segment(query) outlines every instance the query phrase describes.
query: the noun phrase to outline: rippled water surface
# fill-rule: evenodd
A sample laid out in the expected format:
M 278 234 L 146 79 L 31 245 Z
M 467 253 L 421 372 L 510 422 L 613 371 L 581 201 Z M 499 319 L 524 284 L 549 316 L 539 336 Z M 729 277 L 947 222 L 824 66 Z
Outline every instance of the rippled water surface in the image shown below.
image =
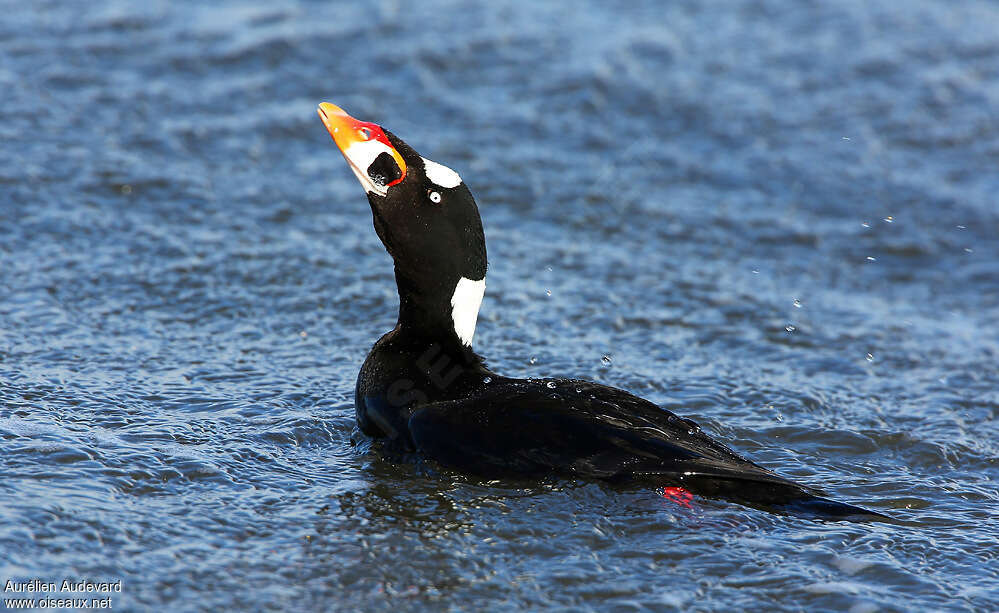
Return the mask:
M 999 600 L 999 5 L 987 2 L 834 3 L 698 2 L 456 3 L 238 4 L 3 2 L 0 44 L 0 579 L 122 579 L 116 610 L 522 609 L 548 606 L 606 610 L 996 610 Z M 566 375 L 622 386 L 701 423 L 705 429 L 772 469 L 898 519 L 896 523 L 821 522 L 700 498 L 688 510 L 648 490 L 563 481 L 487 483 L 418 463 L 395 463 L 354 429 L 352 385 L 373 340 L 393 325 L 397 303 L 389 259 L 377 239 L 363 194 L 314 112 L 324 99 L 386 126 L 427 156 L 458 169 L 479 200 L 492 264 L 475 343 L 497 371 L 520 376 Z

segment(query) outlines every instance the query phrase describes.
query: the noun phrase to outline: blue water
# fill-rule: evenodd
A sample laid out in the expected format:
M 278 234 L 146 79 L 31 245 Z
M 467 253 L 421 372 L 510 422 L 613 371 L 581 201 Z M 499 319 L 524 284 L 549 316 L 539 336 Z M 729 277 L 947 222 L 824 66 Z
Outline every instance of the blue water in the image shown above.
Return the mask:
M 116 610 L 514 610 L 554 607 L 578 610 L 997 610 L 999 598 L 999 6 L 991 2 L 789 3 L 763 1 L 514 3 L 317 3 L 3 2 L 0 36 L 0 580 L 122 580 Z M 372 231 L 369 205 L 314 111 L 324 99 L 389 128 L 422 153 L 459 171 L 479 200 L 492 262 L 475 344 L 497 371 L 516 376 L 569 375 L 624 387 L 685 416 L 769 468 L 896 519 L 895 523 L 820 522 L 699 498 L 687 510 L 652 491 L 581 482 L 488 482 L 388 459 L 353 426 L 353 381 L 370 344 L 393 325 L 397 303 L 389 259 Z

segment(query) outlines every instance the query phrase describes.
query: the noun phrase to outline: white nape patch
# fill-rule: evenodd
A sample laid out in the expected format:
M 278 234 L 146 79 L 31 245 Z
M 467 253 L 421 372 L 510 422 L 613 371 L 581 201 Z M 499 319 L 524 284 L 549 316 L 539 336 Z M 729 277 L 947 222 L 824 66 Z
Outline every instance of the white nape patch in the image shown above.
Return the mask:
M 367 192 L 373 192 L 383 197 L 387 192 L 386 182 L 379 183 L 367 175 L 367 169 L 381 153 L 392 153 L 392 149 L 377 140 L 372 139 L 368 141 L 353 142 L 343 153 L 353 172 Z
M 422 157 L 424 164 L 426 177 L 439 186 L 446 188 L 454 188 L 461 184 L 462 180 L 458 173 L 447 167 Z
M 485 290 L 485 278 L 475 281 L 462 277 L 458 281 L 451 299 L 452 311 L 452 316 L 455 332 L 464 345 L 471 346 L 477 320 L 478 313 Z

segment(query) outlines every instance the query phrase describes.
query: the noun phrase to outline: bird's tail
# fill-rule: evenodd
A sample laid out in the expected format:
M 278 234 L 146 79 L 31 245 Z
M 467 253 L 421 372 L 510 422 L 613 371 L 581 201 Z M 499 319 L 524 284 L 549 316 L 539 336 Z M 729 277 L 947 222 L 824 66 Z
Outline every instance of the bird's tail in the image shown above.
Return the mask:
M 775 508 L 794 515 L 805 515 L 822 519 L 863 521 L 868 520 L 890 520 L 891 518 L 883 514 L 850 504 L 839 502 L 824 497 L 807 494 L 799 498 L 791 500 Z
M 778 478 L 774 480 L 763 480 L 732 478 L 707 478 L 703 476 L 687 476 L 683 483 L 689 491 L 706 497 L 726 499 L 773 512 L 804 516 L 820 519 L 860 521 L 879 520 L 891 520 L 889 516 L 857 506 L 832 500 L 823 496 L 820 492 L 810 490 L 793 482 Z

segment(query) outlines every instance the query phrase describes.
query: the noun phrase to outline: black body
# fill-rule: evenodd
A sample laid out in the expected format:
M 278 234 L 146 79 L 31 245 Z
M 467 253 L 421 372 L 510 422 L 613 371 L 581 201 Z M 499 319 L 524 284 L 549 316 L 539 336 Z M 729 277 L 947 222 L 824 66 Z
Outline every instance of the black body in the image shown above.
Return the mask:
M 821 498 L 816 491 L 805 488 L 743 458 L 702 432 L 696 422 L 676 415 L 626 391 L 586 381 L 567 379 L 516 379 L 499 376 L 487 369 L 478 357 L 425 338 L 411 338 L 402 326 L 380 338 L 361 368 L 356 387 L 357 420 L 362 430 L 371 437 L 386 437 L 397 450 L 418 452 L 453 469 L 489 477 L 559 474 L 572 477 L 641 482 L 664 486 L 682 486 L 694 492 L 772 508 L 803 511 L 826 516 L 877 515 L 862 509 Z

